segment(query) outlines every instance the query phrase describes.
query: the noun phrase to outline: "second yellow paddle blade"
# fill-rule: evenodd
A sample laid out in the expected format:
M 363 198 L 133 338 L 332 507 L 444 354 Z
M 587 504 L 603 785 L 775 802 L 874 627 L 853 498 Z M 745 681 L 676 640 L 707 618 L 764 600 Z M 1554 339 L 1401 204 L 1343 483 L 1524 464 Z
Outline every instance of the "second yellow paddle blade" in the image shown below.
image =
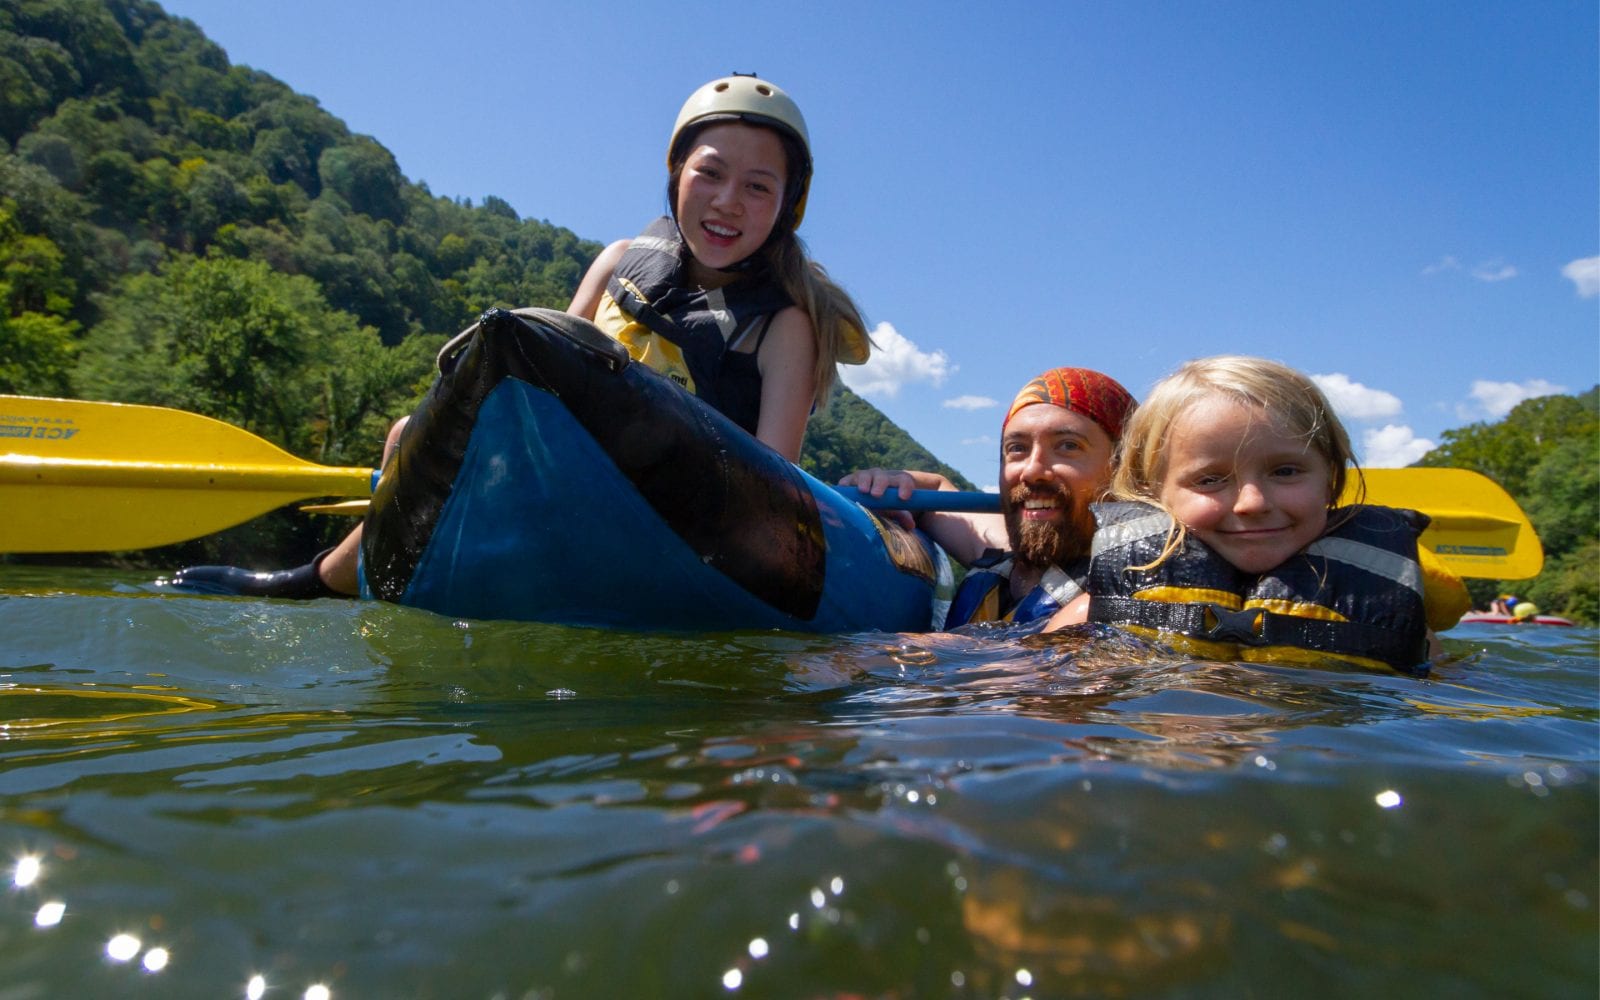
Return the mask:
M 1364 469 L 1368 503 L 1419 510 L 1431 518 L 1430 526 L 1421 537 L 1421 544 L 1436 554 L 1449 569 L 1463 577 L 1516 580 L 1534 577 L 1542 570 L 1544 551 L 1531 523 L 1514 499 L 1494 481 L 1474 471 L 1450 468 Z M 1346 501 L 1353 499 L 1347 489 Z

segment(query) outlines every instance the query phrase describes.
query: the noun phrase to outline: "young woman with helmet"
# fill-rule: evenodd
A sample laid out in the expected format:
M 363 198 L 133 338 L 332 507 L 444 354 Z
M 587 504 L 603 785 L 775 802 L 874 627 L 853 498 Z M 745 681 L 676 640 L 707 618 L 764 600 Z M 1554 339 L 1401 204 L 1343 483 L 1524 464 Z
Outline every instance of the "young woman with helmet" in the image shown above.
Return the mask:
M 808 132 L 798 107 L 781 89 L 757 77 L 735 75 L 710 82 L 693 93 L 678 115 L 667 150 L 669 215 L 657 220 L 638 237 L 608 245 L 586 274 L 567 311 L 590 319 L 629 348 L 631 355 L 685 386 L 790 460 L 797 461 L 809 412 L 831 389 L 838 363 L 863 363 L 870 349 L 864 323 L 854 303 L 806 253 L 795 232 L 804 214 L 812 171 Z
M 631 355 L 693 392 L 792 462 L 798 459 L 809 414 L 831 389 L 838 363 L 864 363 L 870 349 L 863 319 L 850 297 L 807 255 L 794 231 L 803 217 L 812 171 L 809 136 L 798 106 L 780 88 L 753 76 L 736 75 L 709 82 L 689 97 L 675 123 L 667 151 L 669 215 L 656 221 L 639 237 L 610 244 L 589 268 L 567 311 L 591 320 L 627 347 Z M 301 598 L 356 594 L 361 531 L 359 526 L 339 544 L 303 566 L 271 573 L 215 566 L 180 569 L 171 583 L 210 592 Z M 387 460 L 405 423 L 404 417 L 391 428 L 383 457 Z

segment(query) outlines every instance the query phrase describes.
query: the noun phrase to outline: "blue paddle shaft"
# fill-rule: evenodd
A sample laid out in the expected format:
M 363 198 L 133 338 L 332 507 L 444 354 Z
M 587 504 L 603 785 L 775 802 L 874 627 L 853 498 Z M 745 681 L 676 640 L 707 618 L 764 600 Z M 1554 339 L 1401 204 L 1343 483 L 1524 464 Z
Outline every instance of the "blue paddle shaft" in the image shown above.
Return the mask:
M 897 509 L 917 512 L 934 511 L 982 513 L 998 513 L 1000 509 L 1000 498 L 998 493 L 929 490 L 915 490 L 909 499 L 901 499 L 896 491 L 887 491 L 883 497 L 875 497 L 862 493 L 853 487 L 840 486 L 835 488 L 840 495 L 869 509 Z

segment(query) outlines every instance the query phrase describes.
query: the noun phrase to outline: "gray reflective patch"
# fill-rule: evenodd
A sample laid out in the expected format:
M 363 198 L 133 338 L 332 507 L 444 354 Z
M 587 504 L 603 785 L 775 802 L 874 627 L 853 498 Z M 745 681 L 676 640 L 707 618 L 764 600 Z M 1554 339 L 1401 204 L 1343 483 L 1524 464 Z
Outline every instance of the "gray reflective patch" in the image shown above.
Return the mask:
M 1420 597 L 1424 595 L 1422 572 L 1417 562 L 1404 556 L 1364 543 L 1348 539 L 1334 538 L 1322 538 L 1306 548 L 1307 554 L 1320 556 L 1359 568 L 1407 587 Z
M 1083 590 L 1080 584 L 1058 566 L 1052 566 L 1043 574 L 1039 585 L 1062 607 L 1081 594 Z
M 679 244 L 675 241 L 651 236 L 640 236 L 634 238 L 630 243 L 630 248 L 638 248 L 659 253 L 668 254 L 676 258 Z
M 727 308 L 726 299 L 721 289 L 711 289 L 706 292 L 706 302 L 708 311 L 717 324 L 725 341 L 737 330 L 737 322 L 732 312 Z
M 1165 538 L 1171 524 L 1170 518 L 1162 511 L 1147 514 L 1113 525 L 1098 527 L 1093 538 L 1091 553 L 1092 557 L 1098 557 L 1111 550 L 1130 546 L 1146 538 L 1155 537 Z

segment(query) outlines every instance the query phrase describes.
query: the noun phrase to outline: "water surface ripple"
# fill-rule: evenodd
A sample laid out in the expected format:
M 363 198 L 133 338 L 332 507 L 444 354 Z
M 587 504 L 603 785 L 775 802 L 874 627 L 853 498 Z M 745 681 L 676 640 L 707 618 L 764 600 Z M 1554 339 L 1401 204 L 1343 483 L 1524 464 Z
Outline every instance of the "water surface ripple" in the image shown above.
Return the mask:
M 1445 635 L 1449 658 L 1426 680 L 1311 669 L 1191 661 L 1103 628 L 1045 637 L 1004 629 L 969 635 L 644 635 L 508 623 L 460 622 L 388 605 L 335 601 L 299 603 L 159 595 L 114 572 L 0 567 L 0 831 L 7 885 L 0 899 L 0 997 L 707 997 L 1406 996 L 1593 997 L 1600 986 L 1597 634 L 1594 630 L 1468 625 Z

